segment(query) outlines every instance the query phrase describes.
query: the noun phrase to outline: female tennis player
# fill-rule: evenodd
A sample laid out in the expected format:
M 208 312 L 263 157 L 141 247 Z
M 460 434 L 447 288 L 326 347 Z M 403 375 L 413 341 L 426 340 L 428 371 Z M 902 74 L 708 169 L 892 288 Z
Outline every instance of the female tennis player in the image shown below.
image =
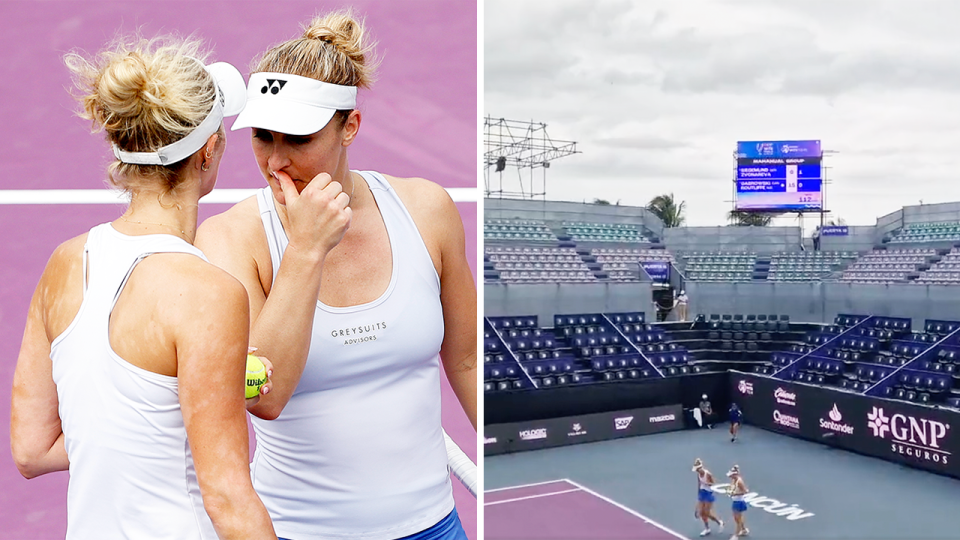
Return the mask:
M 729 410 L 730 420 L 730 424 L 731 442 L 735 442 L 737 438 L 739 429 L 742 422 L 742 412 L 736 403 L 732 403 Z
M 11 429 L 12 454 L 20 471 L 27 478 L 69 469 L 67 538 L 164 538 L 193 539 L 276 538 L 269 516 L 250 482 L 244 391 L 249 326 L 247 299 L 241 283 L 210 263 L 191 243 L 196 231 L 198 200 L 213 189 L 225 145 L 222 118 L 237 113 L 246 98 L 242 75 L 229 64 L 203 65 L 199 42 L 159 36 L 151 40 L 125 38 L 90 60 L 73 53 L 64 57 L 75 78 L 86 118 L 105 131 L 117 160 L 109 168 L 109 180 L 132 197 L 124 214 L 60 245 L 49 259 L 32 300 L 14 378 Z
M 726 475 L 731 479 L 730 493 L 732 500 L 732 510 L 737 529 L 731 539 L 733 540 L 739 537 L 748 535 L 749 531 L 746 526 L 743 514 L 749 508 L 744 500 L 744 495 L 748 492 L 747 487 L 743 479 L 738 465 L 734 465 Z
M 694 463 L 692 470 L 697 473 L 697 504 L 695 516 L 702 520 L 705 528 L 699 535 L 704 536 L 711 534 L 710 522 L 711 520 L 718 524 L 718 532 L 722 532 L 724 526 L 723 521 L 718 518 L 712 510 L 715 497 L 711 487 L 715 482 L 714 478 L 710 472 L 706 469 L 701 459 L 697 458 Z
M 256 63 L 248 82 L 248 102 L 231 129 L 251 128 L 252 148 L 266 185 L 258 194 L 203 222 L 197 243 L 210 259 L 244 283 L 250 299 L 252 341 L 274 362 L 273 391 L 251 410 L 258 443 L 252 466 L 255 487 L 266 504 L 280 536 L 287 539 L 354 538 L 371 540 L 403 538 L 466 538 L 454 507 L 441 421 L 440 362 L 467 416 L 476 428 L 476 289 L 466 257 L 462 220 L 446 190 L 430 181 L 349 169 L 348 149 L 358 138 L 362 116 L 357 109 L 357 90 L 370 87 L 376 62 L 365 26 L 348 11 L 315 18 L 300 36 L 268 49 Z

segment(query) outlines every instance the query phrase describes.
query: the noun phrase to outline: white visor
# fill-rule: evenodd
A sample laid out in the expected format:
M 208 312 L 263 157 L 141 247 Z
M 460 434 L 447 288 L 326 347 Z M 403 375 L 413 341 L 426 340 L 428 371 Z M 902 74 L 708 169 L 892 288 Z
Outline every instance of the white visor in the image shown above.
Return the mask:
M 357 87 L 332 84 L 310 78 L 282 73 L 261 72 L 251 75 L 247 89 L 246 107 L 234 122 L 231 130 L 252 127 L 297 136 L 313 134 L 324 128 L 337 110 L 352 110 L 356 108 Z
M 203 121 L 182 139 L 161 148 L 154 152 L 130 152 L 124 151 L 113 145 L 114 156 L 123 163 L 147 165 L 167 165 L 178 162 L 190 156 L 205 145 L 209 137 L 218 131 L 224 117 L 236 115 L 244 109 L 246 94 L 242 76 L 238 70 L 229 63 L 219 62 L 204 67 L 215 81 L 216 96 L 213 106 Z

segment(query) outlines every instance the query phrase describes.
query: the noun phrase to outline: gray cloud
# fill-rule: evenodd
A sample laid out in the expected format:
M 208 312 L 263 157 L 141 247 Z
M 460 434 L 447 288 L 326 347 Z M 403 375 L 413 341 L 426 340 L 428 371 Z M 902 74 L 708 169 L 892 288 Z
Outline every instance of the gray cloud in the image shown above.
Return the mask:
M 720 224 L 731 205 L 732 153 L 737 140 L 822 139 L 825 148 L 840 152 L 829 157 L 829 208 L 852 223 L 869 225 L 878 216 L 919 201 L 960 200 L 960 155 L 955 150 L 960 144 L 960 40 L 954 22 L 960 19 L 960 3 L 949 0 L 807 0 L 799 3 L 762 0 L 687 0 L 518 2 L 487 0 L 485 20 L 485 112 L 496 117 L 545 122 L 553 138 L 577 141 L 583 153 L 558 160 L 548 172 L 548 198 L 563 200 L 591 200 L 596 197 L 641 206 L 657 194 L 671 191 L 688 202 L 691 224 Z

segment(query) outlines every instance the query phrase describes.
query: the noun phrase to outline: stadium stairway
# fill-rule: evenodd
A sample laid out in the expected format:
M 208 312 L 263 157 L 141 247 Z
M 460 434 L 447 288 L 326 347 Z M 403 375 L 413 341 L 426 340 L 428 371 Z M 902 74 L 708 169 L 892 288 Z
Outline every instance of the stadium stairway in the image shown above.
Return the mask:
M 495 265 L 494 264 L 485 252 L 483 255 L 483 273 L 484 281 L 500 281 L 500 275 L 499 271 L 495 269 Z
M 694 356 L 694 365 L 702 366 L 705 372 L 721 372 L 731 369 L 748 370 L 758 363 L 766 362 L 774 352 L 782 351 L 801 343 L 805 333 L 814 325 L 791 323 L 786 315 L 746 314 L 713 314 L 709 316 L 700 314 L 691 322 L 678 322 L 662 323 L 656 326 L 666 332 L 668 341 L 682 345 Z
M 771 256 L 758 256 L 754 265 L 753 280 L 756 281 L 767 281 L 771 263 Z

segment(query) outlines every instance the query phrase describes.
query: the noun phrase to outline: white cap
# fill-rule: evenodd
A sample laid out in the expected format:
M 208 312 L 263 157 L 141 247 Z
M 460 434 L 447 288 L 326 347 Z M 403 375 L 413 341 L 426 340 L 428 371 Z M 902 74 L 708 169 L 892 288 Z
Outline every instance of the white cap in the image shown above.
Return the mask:
M 251 75 L 247 88 L 246 107 L 233 124 L 231 130 L 253 127 L 290 135 L 307 135 L 315 133 L 324 128 L 337 110 L 352 110 L 356 108 L 357 87 L 332 84 L 306 77 L 284 73 L 260 72 Z
M 224 117 L 236 115 L 243 110 L 246 99 L 243 77 L 237 69 L 229 63 L 219 62 L 204 67 L 214 80 L 216 95 L 213 106 L 203 121 L 183 138 L 153 152 L 126 152 L 113 144 L 114 156 L 123 163 L 149 165 L 167 165 L 178 162 L 188 157 L 203 147 L 210 136 L 216 133 L 222 123 Z

